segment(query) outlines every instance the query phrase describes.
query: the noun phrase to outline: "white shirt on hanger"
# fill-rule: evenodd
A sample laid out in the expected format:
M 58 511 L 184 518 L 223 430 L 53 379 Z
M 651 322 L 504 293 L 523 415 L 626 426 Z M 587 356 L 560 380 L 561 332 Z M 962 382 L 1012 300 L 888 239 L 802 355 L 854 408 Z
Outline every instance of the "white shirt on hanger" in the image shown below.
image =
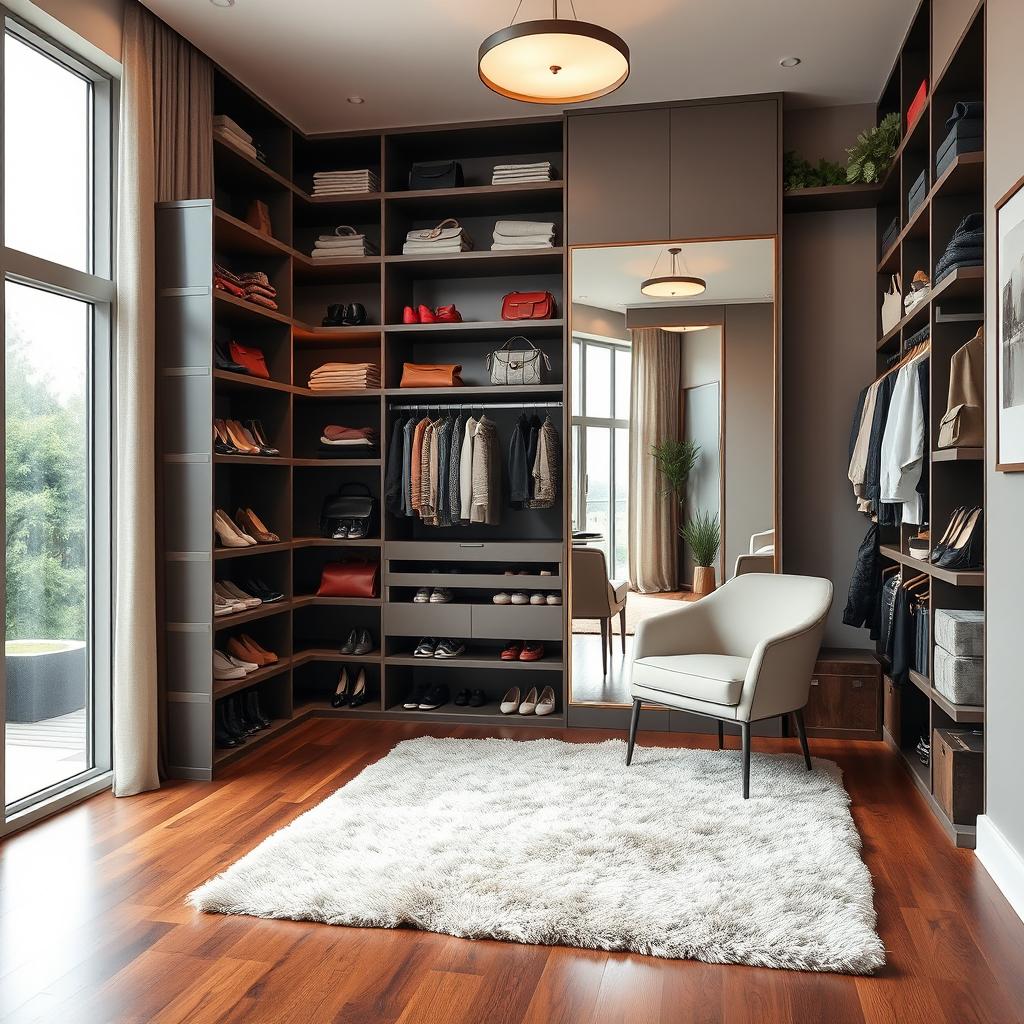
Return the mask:
M 916 491 L 923 465 L 925 423 L 918 379 L 918 365 L 921 359 L 915 359 L 899 370 L 890 405 L 880 453 L 880 501 L 887 503 L 903 503 L 902 522 L 909 524 L 921 525 L 923 513 L 921 495 Z

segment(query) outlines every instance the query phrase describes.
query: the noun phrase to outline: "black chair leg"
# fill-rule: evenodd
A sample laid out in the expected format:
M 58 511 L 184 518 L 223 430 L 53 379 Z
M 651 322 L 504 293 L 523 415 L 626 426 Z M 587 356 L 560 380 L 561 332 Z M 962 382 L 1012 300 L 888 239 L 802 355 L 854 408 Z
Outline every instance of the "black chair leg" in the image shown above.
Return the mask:
M 743 792 L 743 800 L 749 799 L 750 781 L 750 723 L 740 721 L 742 754 Z
M 793 712 L 796 723 L 801 746 L 807 770 L 812 770 L 812 766 L 802 708 Z
M 608 671 L 608 632 L 610 628 L 610 619 L 603 618 L 600 620 L 601 632 L 602 663 L 603 675 L 606 678 Z
M 717 731 L 718 749 L 720 750 L 724 748 L 724 724 L 721 720 L 717 720 Z
M 624 606 L 620 611 L 619 615 L 621 639 L 621 647 L 623 655 L 626 653 L 626 612 Z
M 634 700 L 632 709 L 627 748 L 626 766 L 630 766 L 633 754 L 641 704 L 641 700 Z

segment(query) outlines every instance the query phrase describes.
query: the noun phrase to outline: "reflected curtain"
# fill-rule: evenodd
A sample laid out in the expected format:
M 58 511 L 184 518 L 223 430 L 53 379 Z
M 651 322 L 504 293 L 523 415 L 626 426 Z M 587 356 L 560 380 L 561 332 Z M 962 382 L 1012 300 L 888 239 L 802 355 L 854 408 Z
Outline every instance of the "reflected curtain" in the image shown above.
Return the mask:
M 162 704 L 158 691 L 157 633 L 158 563 L 156 434 L 155 273 L 154 202 L 212 196 L 212 67 L 208 59 L 134 0 L 125 7 L 117 175 L 117 301 L 115 372 L 116 460 L 115 467 L 115 564 L 113 685 L 113 767 L 115 795 L 124 796 L 159 788 Z
M 663 441 L 679 439 L 681 427 L 681 336 L 655 328 L 632 329 L 632 374 L 629 454 L 631 483 L 628 512 L 628 549 L 630 586 L 642 594 L 678 590 L 678 511 L 675 496 L 668 491 L 651 453 L 652 446 Z

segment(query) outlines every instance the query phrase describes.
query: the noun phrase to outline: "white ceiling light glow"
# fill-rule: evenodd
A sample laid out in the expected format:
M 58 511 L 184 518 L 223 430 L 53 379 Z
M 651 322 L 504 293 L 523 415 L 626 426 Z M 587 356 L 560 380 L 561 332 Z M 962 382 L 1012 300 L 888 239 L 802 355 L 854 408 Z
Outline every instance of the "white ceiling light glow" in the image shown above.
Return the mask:
M 671 270 L 668 276 L 654 276 L 661 254 L 657 258 L 650 277 L 641 284 L 641 292 L 649 297 L 669 298 L 692 297 L 703 293 L 707 287 L 705 279 L 680 274 L 678 270 L 678 261 L 681 247 L 671 247 L 667 250 L 671 257 Z
M 552 1 L 552 18 L 514 24 L 515 18 L 522 4 L 521 0 L 511 24 L 487 37 L 480 46 L 478 57 L 478 71 L 481 81 L 491 90 L 506 97 L 526 102 L 561 105 L 586 101 L 609 94 L 619 88 L 628 79 L 630 68 L 628 47 L 619 36 L 600 26 L 576 20 L 573 5 L 573 19 L 558 18 L 557 0 Z
M 782 58 L 779 62 L 780 67 L 788 69 L 797 67 L 802 63 L 802 59 L 794 56 Z
M 694 324 L 690 325 L 680 325 L 662 326 L 661 329 L 667 332 L 674 333 L 686 333 L 704 330 L 709 328 L 711 324 Z

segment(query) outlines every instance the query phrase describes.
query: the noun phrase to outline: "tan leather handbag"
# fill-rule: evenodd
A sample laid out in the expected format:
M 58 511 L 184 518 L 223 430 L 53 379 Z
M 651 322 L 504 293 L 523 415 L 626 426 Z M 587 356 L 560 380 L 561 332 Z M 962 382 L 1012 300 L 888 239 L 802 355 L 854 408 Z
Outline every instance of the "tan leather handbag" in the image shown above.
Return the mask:
M 400 387 L 405 388 L 438 388 L 462 386 L 463 382 L 461 378 L 461 364 L 422 364 L 404 363 Z
M 938 447 L 982 447 L 984 442 L 984 335 L 982 325 L 973 338 L 953 354 L 951 359 L 947 409 L 940 423 L 937 442 Z

